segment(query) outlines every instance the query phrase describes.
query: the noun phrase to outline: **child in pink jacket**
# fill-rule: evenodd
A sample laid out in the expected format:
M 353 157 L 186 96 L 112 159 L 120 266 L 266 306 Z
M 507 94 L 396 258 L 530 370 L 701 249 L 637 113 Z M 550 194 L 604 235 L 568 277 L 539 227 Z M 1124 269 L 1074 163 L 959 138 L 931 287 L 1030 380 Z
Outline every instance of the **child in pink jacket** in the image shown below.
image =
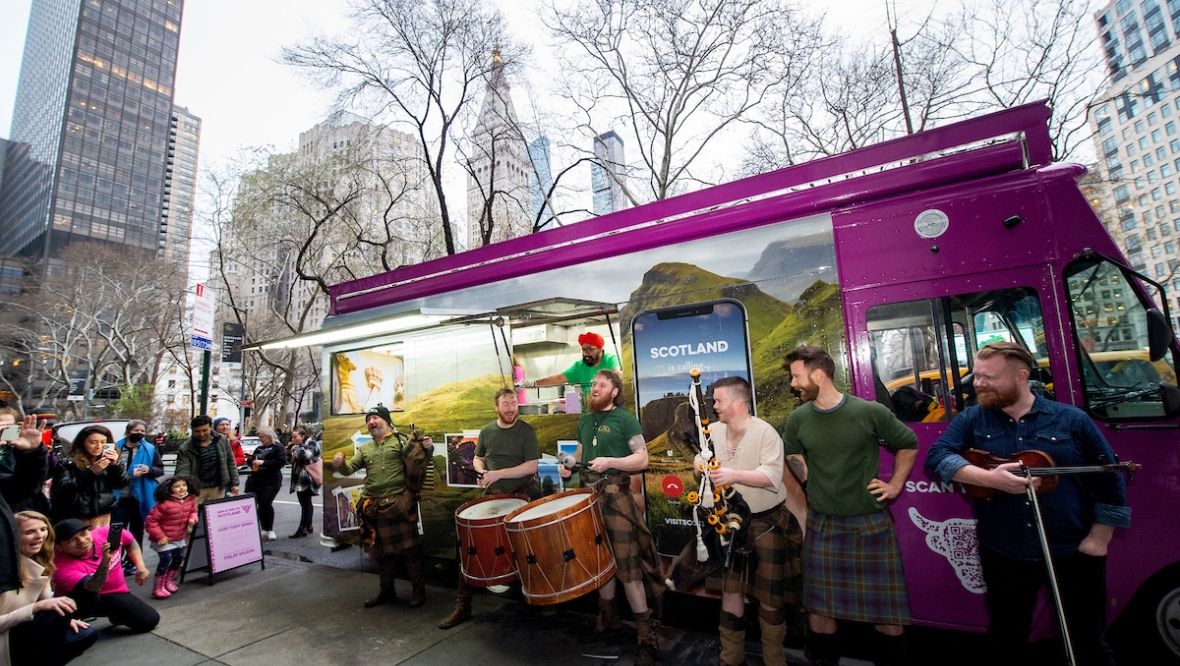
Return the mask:
M 152 596 L 158 599 L 166 599 L 179 590 L 175 581 L 184 560 L 186 539 L 189 531 L 198 521 L 196 496 L 190 493 L 190 489 L 198 487 L 194 480 L 181 476 L 175 476 L 161 482 L 154 493 L 157 502 L 145 520 L 145 530 L 150 540 L 152 549 L 160 556 Z

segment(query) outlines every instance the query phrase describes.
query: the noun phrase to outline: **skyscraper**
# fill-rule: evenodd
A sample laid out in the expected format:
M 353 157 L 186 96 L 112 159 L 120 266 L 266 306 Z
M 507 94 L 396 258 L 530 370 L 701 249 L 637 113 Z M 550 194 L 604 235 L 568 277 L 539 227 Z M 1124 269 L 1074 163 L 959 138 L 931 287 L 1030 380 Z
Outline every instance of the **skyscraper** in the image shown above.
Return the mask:
M 529 234 L 532 230 L 532 219 L 529 213 L 532 203 L 530 184 L 532 168 L 529 162 L 528 148 L 520 130 L 504 71 L 504 63 L 497 48 L 493 56 L 492 72 L 487 84 L 478 122 L 472 136 L 472 153 L 467 160 L 468 180 L 467 198 L 468 218 L 468 249 L 482 247 L 486 229 L 491 228 L 490 243 Z
M 1118 0 L 1103 6 L 1094 15 L 1110 82 L 1092 108 L 1090 119 L 1101 176 L 1107 181 L 1116 208 L 1115 217 L 1107 222 L 1108 230 L 1124 252 L 1130 265 L 1173 290 L 1180 289 L 1180 106 L 1180 3 L 1168 2 L 1169 12 L 1164 14 L 1161 0 Z
M 187 108 L 178 106 L 173 109 L 169 138 L 160 228 L 162 239 L 161 256 L 171 262 L 188 265 L 191 245 L 191 230 L 199 150 L 201 119 L 188 112 Z
M 542 136 L 531 142 L 528 147 L 529 156 L 532 166 L 531 184 L 532 188 L 532 206 L 533 220 L 540 225 L 542 230 L 557 225 L 553 217 L 552 202 L 547 200 L 552 183 L 550 148 L 550 140 L 546 137 Z
M 161 218 L 176 65 L 183 0 L 33 0 L 14 112 L 0 203 L 0 256 L 48 257 L 56 255 L 69 243 L 81 240 L 102 241 L 158 252 L 162 249 Z
M 622 187 L 618 180 L 624 176 L 625 164 L 624 144 L 621 138 L 613 131 L 609 131 L 596 137 L 594 141 L 594 152 L 599 161 L 591 164 L 591 180 L 593 200 L 593 211 L 597 216 L 623 209 L 627 204 Z

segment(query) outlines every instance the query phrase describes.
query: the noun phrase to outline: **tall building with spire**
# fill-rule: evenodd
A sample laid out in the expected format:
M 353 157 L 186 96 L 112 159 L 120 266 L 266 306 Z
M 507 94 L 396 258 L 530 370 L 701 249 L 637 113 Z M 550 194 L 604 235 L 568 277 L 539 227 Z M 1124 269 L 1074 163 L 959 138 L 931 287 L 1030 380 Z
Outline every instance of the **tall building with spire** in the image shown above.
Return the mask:
M 529 234 L 532 229 L 532 168 L 527 144 L 521 132 L 511 99 L 509 86 L 504 73 L 504 63 L 497 46 L 493 54 L 492 71 L 488 81 L 477 125 L 472 135 L 472 151 L 467 160 L 468 180 L 467 199 L 468 249 L 483 246 L 486 237 L 490 243 Z
M 139 248 L 157 255 L 164 247 L 161 218 L 183 0 L 33 0 L 15 105 L 0 202 L 0 256 L 53 257 L 72 241 L 98 241 Z

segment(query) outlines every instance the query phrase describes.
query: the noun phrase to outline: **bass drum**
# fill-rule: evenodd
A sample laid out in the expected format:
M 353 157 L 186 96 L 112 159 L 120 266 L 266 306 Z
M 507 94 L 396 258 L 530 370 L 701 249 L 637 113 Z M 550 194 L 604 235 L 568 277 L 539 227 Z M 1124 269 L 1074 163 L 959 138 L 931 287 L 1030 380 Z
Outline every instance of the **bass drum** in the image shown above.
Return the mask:
M 476 587 L 487 587 L 500 585 L 517 580 L 517 570 L 510 543 L 504 525 L 504 517 L 527 504 L 528 498 L 521 495 L 499 494 L 472 500 L 460 506 L 456 511 L 455 520 L 460 549 L 459 558 L 462 575 L 469 585 Z

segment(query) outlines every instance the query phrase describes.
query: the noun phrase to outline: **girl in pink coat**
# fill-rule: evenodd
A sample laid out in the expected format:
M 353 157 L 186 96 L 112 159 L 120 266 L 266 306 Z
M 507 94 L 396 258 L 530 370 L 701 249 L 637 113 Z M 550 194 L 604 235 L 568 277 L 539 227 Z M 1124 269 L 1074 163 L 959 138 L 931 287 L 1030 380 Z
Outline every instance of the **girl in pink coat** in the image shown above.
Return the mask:
M 190 529 L 198 523 L 196 495 L 190 494 L 190 489 L 198 487 L 194 480 L 181 476 L 175 476 L 161 482 L 154 493 L 157 502 L 145 520 L 145 530 L 150 540 L 152 549 L 157 552 L 159 559 L 152 596 L 158 599 L 166 599 L 179 590 L 175 581 L 184 560 L 186 538 Z

